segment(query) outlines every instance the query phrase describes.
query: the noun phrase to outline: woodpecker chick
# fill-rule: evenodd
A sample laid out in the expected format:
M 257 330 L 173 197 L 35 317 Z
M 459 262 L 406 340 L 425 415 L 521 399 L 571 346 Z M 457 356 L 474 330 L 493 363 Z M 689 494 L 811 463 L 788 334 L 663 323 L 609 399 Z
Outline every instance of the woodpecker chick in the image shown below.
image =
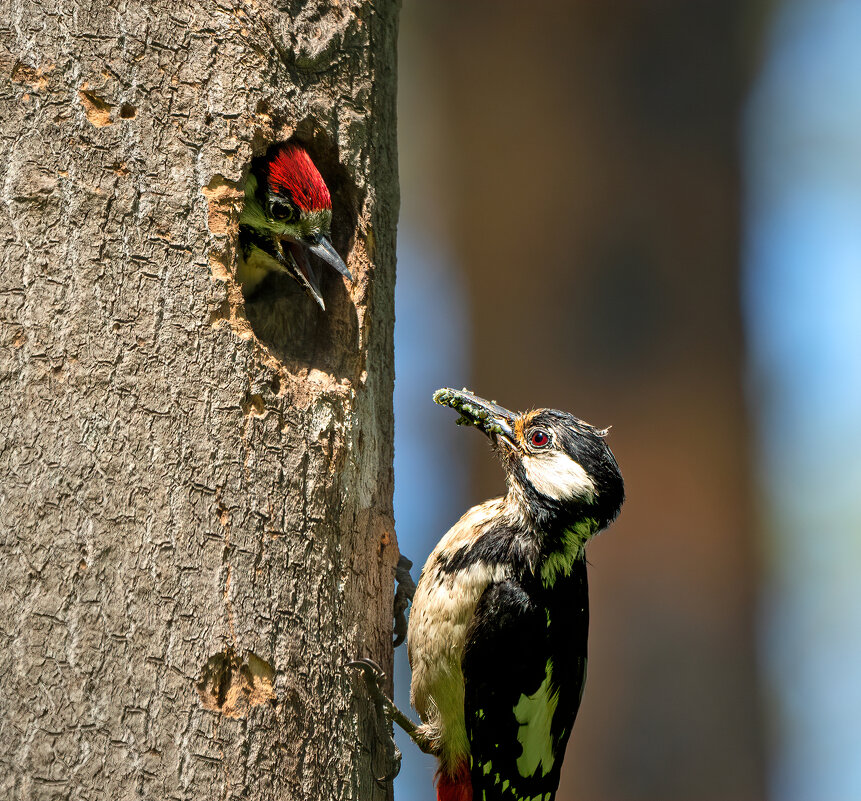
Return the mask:
M 329 241 L 332 212 L 330 193 L 322 177 L 305 149 L 295 143 L 272 145 L 265 156 L 254 159 L 246 182 L 244 206 L 240 218 L 240 258 L 237 276 L 246 297 L 251 296 L 265 277 L 272 272 L 284 272 L 293 277 L 324 310 L 325 305 L 320 288 L 321 270 L 307 258 L 310 251 L 352 281 L 350 271 Z
M 411 700 L 423 723 L 416 728 L 387 700 L 384 706 L 389 718 L 403 727 L 420 748 L 438 758 L 437 799 L 445 801 L 554 801 L 564 753 L 580 702 L 586 674 L 588 615 L 588 592 L 584 549 L 588 540 L 615 519 L 625 498 L 622 476 L 602 431 L 563 411 L 543 409 L 517 414 L 464 390 L 441 389 L 433 399 L 460 412 L 459 423 L 475 426 L 487 435 L 504 465 L 508 494 L 470 509 L 439 542 L 424 566 L 413 601 L 408 630 L 408 652 L 412 671 Z M 372 670 L 361 664 L 368 682 L 373 680 Z

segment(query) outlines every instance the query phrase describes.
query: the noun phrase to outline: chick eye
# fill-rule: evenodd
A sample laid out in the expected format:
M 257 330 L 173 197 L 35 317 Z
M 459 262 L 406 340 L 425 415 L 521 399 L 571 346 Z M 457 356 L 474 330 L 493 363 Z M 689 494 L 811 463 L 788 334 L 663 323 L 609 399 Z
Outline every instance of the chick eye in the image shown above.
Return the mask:
M 540 448 L 546 447 L 550 442 L 550 437 L 546 431 L 540 429 L 536 429 L 531 432 L 529 439 L 530 443 L 533 447 Z
M 293 210 L 289 205 L 281 203 L 274 203 L 272 206 L 272 213 L 274 218 L 280 220 L 289 220 L 293 215 Z

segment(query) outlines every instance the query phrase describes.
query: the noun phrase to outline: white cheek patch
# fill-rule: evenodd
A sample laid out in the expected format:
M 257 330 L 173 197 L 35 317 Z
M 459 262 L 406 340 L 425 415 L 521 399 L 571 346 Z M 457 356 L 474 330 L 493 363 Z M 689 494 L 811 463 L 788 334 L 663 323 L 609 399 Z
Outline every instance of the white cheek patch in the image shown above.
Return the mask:
M 541 454 L 524 456 L 522 461 L 527 478 L 537 491 L 552 499 L 562 501 L 580 497 L 589 500 L 595 496 L 595 485 L 583 467 L 564 453 L 557 451 L 549 451 Z

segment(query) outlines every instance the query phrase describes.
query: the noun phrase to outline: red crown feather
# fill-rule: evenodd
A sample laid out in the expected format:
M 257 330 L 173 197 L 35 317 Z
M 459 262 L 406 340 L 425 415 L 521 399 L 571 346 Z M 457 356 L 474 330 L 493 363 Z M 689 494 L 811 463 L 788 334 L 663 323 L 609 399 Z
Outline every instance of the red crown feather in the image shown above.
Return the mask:
M 288 195 L 299 209 L 306 212 L 331 209 L 331 198 L 325 182 L 306 151 L 300 146 L 289 144 L 281 147 L 269 165 L 269 177 L 270 189 L 275 193 Z

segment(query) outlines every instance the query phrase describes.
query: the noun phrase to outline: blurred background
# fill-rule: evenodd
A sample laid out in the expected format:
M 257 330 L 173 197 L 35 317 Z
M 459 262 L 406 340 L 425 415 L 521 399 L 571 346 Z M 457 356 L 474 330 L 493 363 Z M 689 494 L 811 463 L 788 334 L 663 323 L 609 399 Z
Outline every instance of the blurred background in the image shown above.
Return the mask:
M 453 413 L 431 404 L 432 390 L 445 385 L 469 387 L 516 410 L 538 405 L 563 408 L 612 431 L 609 441 L 626 478 L 628 499 L 618 523 L 589 546 L 592 616 L 588 683 L 565 763 L 558 801 L 859 801 L 861 790 L 861 0 L 711 1 L 661 0 L 657 2 L 408 0 L 402 10 L 399 105 L 401 192 L 396 338 L 396 514 L 400 547 L 420 567 L 436 541 L 467 507 L 503 491 L 502 474 L 480 433 L 455 427 Z M 432 762 L 400 739 L 406 759 L 394 790 L 399 801 L 434 800 Z M 404 649 L 399 649 L 396 676 L 399 703 L 408 705 L 409 672 Z

